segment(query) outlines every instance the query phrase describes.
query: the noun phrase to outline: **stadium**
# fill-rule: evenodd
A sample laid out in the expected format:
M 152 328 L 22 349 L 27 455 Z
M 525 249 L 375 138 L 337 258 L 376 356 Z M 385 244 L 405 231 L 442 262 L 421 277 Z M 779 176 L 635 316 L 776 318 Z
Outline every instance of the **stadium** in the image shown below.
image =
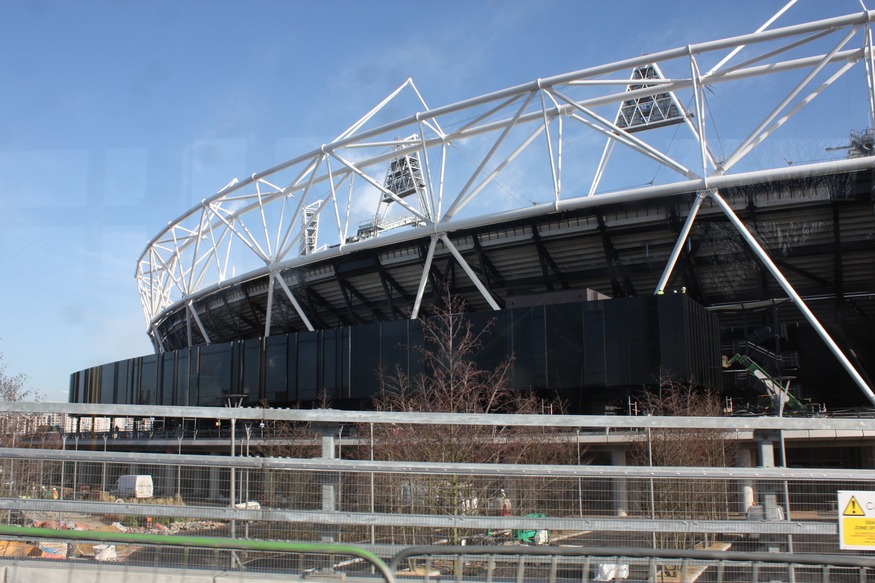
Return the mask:
M 863 13 L 681 47 L 553 76 L 432 109 L 409 80 L 333 141 L 263 171 L 237 179 L 170 223 L 150 241 L 137 263 L 136 278 L 154 354 L 79 371 L 71 376 L 70 402 L 205 406 L 240 405 L 307 406 L 326 396 L 336 408 L 365 409 L 379 387 L 378 370 L 420 371 L 421 321 L 449 296 L 463 296 L 472 322 L 487 333 L 477 362 L 486 368 L 513 356 L 513 387 L 565 400 L 575 413 L 628 412 L 638 391 L 658 383 L 660 371 L 726 395 L 735 408 L 753 413 L 781 407 L 790 397 L 815 413 L 875 404 L 869 372 L 875 370 L 875 232 L 873 131 L 846 127 L 827 101 L 831 93 L 848 88 L 875 110 L 870 24 L 875 13 Z M 757 100 L 756 118 L 740 122 L 729 95 Z M 815 128 L 843 143 L 809 145 L 798 137 Z M 399 107 L 409 108 L 410 115 L 391 119 Z

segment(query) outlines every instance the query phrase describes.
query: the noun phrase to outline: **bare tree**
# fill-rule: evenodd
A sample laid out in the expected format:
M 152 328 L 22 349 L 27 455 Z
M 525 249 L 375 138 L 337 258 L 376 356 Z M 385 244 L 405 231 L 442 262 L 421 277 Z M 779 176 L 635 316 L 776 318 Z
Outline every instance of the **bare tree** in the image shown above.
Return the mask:
M 283 421 L 272 421 L 262 430 L 267 439 L 259 440 L 252 449 L 257 456 L 307 459 L 320 456 L 320 439 L 310 423 Z M 255 483 L 255 487 L 261 490 L 254 493 L 255 497 L 268 504 L 277 504 L 298 509 L 318 509 L 319 501 L 318 487 L 314 485 L 311 472 L 287 472 L 265 471 Z M 265 408 L 269 408 L 267 401 L 262 399 L 258 404 Z
M 633 464 L 656 466 L 706 467 L 725 467 L 733 465 L 737 450 L 736 442 L 722 429 L 684 428 L 680 429 L 651 429 L 631 442 L 628 451 Z M 650 517 L 660 519 L 711 519 L 724 518 L 730 506 L 730 493 L 727 482 L 716 480 L 652 479 L 647 485 L 649 500 L 643 500 L 642 505 Z M 715 417 L 724 415 L 722 400 L 719 395 L 697 388 L 690 383 L 678 381 L 665 370 L 660 370 L 658 389 L 639 394 L 639 405 L 643 414 L 658 416 L 688 416 Z M 658 546 L 670 548 L 686 548 L 694 542 L 686 533 L 658 533 L 653 537 Z
M 423 319 L 424 346 L 419 347 L 424 371 L 412 376 L 399 369 L 380 372 L 380 390 L 374 399 L 375 408 L 381 411 L 463 413 L 541 413 L 541 401 L 532 392 L 521 392 L 511 387 L 513 357 L 507 358 L 491 370 L 483 369 L 474 361 L 495 321 L 478 330 L 466 316 L 464 299 L 447 297 L 429 318 Z M 372 454 L 376 459 L 454 463 L 556 463 L 560 459 L 576 464 L 577 452 L 574 442 L 557 442 L 553 429 L 456 425 L 428 425 L 396 424 L 359 427 L 360 435 L 369 435 L 374 446 Z M 457 514 L 498 513 L 513 506 L 518 513 L 520 499 L 536 508 L 540 501 L 527 490 L 548 491 L 546 484 L 521 483 L 527 481 L 479 476 L 418 476 L 384 477 L 382 508 L 390 512 Z M 457 543 L 462 535 L 454 529 L 447 538 Z
M 0 466 L 2 473 L 2 485 L 0 491 L 5 495 L 29 495 L 38 491 L 43 470 L 42 464 L 29 460 L 18 460 L 6 459 Z M 18 413 L 1 413 L 0 418 L 0 447 L 25 448 L 42 446 L 35 415 Z M 12 375 L 7 372 L 7 365 L 0 353 L 0 401 L 41 401 L 42 395 L 27 386 L 27 376 L 22 373 Z

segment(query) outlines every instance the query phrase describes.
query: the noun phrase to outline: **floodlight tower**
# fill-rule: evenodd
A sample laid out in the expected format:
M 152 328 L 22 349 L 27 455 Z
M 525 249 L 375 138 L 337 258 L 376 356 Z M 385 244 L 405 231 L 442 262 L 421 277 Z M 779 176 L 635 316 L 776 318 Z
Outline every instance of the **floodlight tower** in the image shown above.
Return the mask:
M 401 199 L 415 195 L 419 209 L 423 215 L 431 217 L 432 213 L 428 204 L 426 185 L 423 176 L 418 151 L 403 153 L 389 162 L 383 185 L 386 191 L 382 192 L 373 219 L 360 223 L 357 235 L 347 242 L 358 241 L 374 237 L 385 231 L 406 226 L 420 226 L 424 223 L 418 217 L 406 215 L 390 217 L 388 213 L 391 205 Z M 406 144 L 419 139 L 418 135 L 414 134 L 398 143 L 394 148 L 397 152 L 403 150 Z

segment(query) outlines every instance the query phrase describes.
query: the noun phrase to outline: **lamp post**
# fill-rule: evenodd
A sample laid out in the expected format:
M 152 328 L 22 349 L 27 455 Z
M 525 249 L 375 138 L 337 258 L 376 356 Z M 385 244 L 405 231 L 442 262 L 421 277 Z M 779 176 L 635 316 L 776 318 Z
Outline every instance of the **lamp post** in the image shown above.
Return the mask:
M 105 485 L 106 471 L 106 460 L 104 459 L 102 466 L 101 491 L 102 492 L 106 491 Z M 108 437 L 105 432 L 102 437 L 104 442 L 104 455 L 107 451 L 107 441 Z
M 235 501 L 236 497 L 235 470 L 232 459 L 232 463 L 229 468 L 229 504 L 231 508 L 235 508 Z M 245 394 L 224 394 L 226 408 L 239 408 L 242 404 L 243 399 L 248 396 Z M 231 427 L 230 446 L 230 454 L 231 458 L 235 458 L 235 442 L 236 420 L 232 415 L 230 422 Z M 236 537 L 236 520 L 231 519 L 231 530 L 230 535 L 232 539 Z M 234 557 L 232 554 L 231 566 L 234 567 Z
M 184 427 L 180 427 L 177 429 L 178 451 L 178 455 L 181 456 L 181 452 L 182 442 L 184 435 Z M 177 465 L 177 495 L 181 500 L 181 465 Z
M 248 396 L 245 394 L 224 394 L 226 408 L 239 408 L 242 404 L 243 399 Z M 230 477 L 229 494 L 230 506 L 235 507 L 236 499 L 235 469 L 232 464 L 230 467 Z M 230 420 L 231 431 L 230 438 L 230 457 L 235 457 L 235 444 L 236 418 L 232 417 Z M 232 538 L 234 534 L 232 530 Z
M 250 457 L 251 428 L 251 424 L 247 423 L 245 426 L 246 434 L 246 444 L 245 453 L 246 457 Z M 249 480 L 250 474 L 248 468 L 245 473 L 245 477 L 244 502 L 248 502 L 250 500 L 249 487 Z

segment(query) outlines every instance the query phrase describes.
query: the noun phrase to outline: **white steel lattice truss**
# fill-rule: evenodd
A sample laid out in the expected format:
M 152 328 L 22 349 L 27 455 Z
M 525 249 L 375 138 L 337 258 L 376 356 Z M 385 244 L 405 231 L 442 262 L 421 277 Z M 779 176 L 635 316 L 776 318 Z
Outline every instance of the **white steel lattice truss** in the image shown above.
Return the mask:
M 173 222 L 150 242 L 138 262 L 136 275 L 150 333 L 161 350 L 155 327 L 166 314 L 185 306 L 208 343 L 209 339 L 192 302 L 222 288 L 263 276 L 269 279 L 266 336 L 270 330 L 270 312 L 277 282 L 308 329 L 314 329 L 279 270 L 310 264 L 351 252 L 431 236 L 431 241 L 411 316 L 418 315 L 436 245 L 440 239 L 494 309 L 498 304 L 446 235 L 456 230 L 590 206 L 699 192 L 656 291 L 663 291 L 703 199 L 711 197 L 722 209 L 873 404 L 875 395 L 722 197 L 719 188 L 776 180 L 873 168 L 873 156 L 799 164 L 749 156 L 762 142 L 790 127 L 789 121 L 856 65 L 864 71 L 870 115 L 875 108 L 871 25 L 875 12 L 862 13 L 770 30 L 771 21 L 755 33 L 651 54 L 543 79 L 430 110 L 410 79 L 337 139 L 312 151 L 230 184 Z M 766 85 L 782 88 L 779 96 L 753 96 L 762 111 L 746 128 L 735 119 L 722 126 L 719 95 L 733 87 L 748 97 Z M 641 181 L 646 185 L 599 194 L 615 145 L 620 145 L 622 171 L 652 165 L 662 181 Z M 404 92 L 415 97 L 422 110 L 403 119 L 373 127 L 383 107 Z M 398 159 L 415 166 L 417 188 L 398 193 L 387 187 L 387 167 L 398 168 Z M 608 142 L 594 178 L 583 178 L 580 168 L 593 159 L 591 144 Z M 682 132 L 694 146 L 681 153 L 671 151 L 664 132 Z M 635 119 L 675 126 L 646 132 L 633 124 Z M 729 148 L 715 138 L 725 136 L 729 127 L 742 130 Z M 372 222 L 368 230 L 353 232 L 365 216 Z M 380 228 L 380 220 L 403 228 Z M 590 149 L 585 156 L 577 153 L 583 143 Z M 849 128 L 841 128 L 833 135 L 847 135 Z M 390 206 L 394 216 L 379 216 Z

